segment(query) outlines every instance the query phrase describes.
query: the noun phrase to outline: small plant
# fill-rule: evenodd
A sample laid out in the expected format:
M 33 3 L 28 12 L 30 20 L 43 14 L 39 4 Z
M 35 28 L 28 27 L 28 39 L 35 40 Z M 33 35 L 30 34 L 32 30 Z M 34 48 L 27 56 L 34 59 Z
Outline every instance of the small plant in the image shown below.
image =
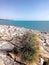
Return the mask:
M 35 50 L 31 48 L 27 43 L 22 49 L 21 47 L 22 56 L 24 60 L 31 61 L 33 57 L 31 57 L 35 54 Z
M 21 55 L 23 60 L 28 61 L 33 61 L 33 62 L 37 60 L 38 55 L 39 51 L 38 53 L 39 49 L 39 42 L 37 40 L 38 36 L 35 34 L 29 34 L 27 38 L 26 36 L 26 39 L 23 39 L 24 43 L 23 41 L 23 47 L 21 49 Z

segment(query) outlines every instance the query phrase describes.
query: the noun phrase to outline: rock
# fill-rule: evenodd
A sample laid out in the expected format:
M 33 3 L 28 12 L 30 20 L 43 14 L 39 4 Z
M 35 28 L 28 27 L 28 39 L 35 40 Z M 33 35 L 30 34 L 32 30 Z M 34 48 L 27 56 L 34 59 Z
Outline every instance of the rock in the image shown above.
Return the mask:
M 10 42 L 4 41 L 0 41 L 0 52 L 3 51 L 10 51 L 14 48 L 14 44 L 13 46 Z
M 3 56 L 0 56 L 0 63 L 3 65 L 22 65 L 20 64 L 17 62 L 16 62 L 11 58 L 5 55 L 6 56 L 1 57 Z
M 24 65 L 26 64 L 19 62 L 21 61 L 14 61 L 14 58 L 9 54 L 11 53 L 15 50 L 13 50 L 16 46 L 20 47 L 21 45 L 22 38 L 24 34 L 25 34 L 27 30 L 25 28 L 21 28 L 13 26 L 9 26 L 3 25 L 4 26 L 0 25 L 0 64 L 3 65 Z

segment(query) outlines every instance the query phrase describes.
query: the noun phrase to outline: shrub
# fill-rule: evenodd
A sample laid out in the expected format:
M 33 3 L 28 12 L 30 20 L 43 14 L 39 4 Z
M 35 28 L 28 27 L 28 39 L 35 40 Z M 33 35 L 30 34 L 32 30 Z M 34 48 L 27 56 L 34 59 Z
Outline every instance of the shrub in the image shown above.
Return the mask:
M 38 37 L 36 34 L 30 34 L 26 35 L 26 36 L 25 40 L 23 37 L 23 47 L 21 49 L 21 56 L 23 60 L 28 61 L 32 61 L 32 62 L 36 61 L 38 57 L 38 52 L 39 54 L 38 50 L 39 52 L 39 43 L 38 39 L 37 41 Z

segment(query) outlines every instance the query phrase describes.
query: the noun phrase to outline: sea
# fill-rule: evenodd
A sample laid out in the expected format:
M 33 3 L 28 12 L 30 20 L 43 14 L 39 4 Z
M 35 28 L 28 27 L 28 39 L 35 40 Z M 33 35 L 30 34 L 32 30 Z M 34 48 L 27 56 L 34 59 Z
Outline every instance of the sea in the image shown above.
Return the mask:
M 31 29 L 40 31 L 49 32 L 49 21 L 27 21 L 21 20 L 23 21 L 18 20 L 20 21 L 16 20 L 8 20 L 0 19 L 0 25 L 10 25 L 19 27 L 23 27 Z

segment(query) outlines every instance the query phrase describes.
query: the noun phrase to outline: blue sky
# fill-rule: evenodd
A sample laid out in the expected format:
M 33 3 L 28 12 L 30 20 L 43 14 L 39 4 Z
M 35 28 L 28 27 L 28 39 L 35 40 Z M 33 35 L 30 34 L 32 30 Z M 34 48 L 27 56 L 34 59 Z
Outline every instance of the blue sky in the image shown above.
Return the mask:
M 0 19 L 8 19 L 21 20 L 49 20 L 49 0 L 0 0 Z

